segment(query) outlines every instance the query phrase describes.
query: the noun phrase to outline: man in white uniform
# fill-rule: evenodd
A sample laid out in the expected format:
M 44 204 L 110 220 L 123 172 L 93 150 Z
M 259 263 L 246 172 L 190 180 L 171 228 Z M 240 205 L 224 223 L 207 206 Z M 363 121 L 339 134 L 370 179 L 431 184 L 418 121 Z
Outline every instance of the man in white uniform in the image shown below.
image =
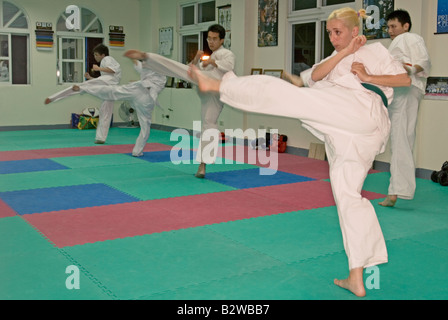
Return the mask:
M 385 206 L 394 206 L 398 198 L 403 199 L 413 199 L 416 187 L 415 174 L 415 166 L 413 152 L 415 140 L 419 104 L 425 93 L 426 82 L 431 66 L 430 59 L 423 37 L 410 32 L 412 24 L 408 12 L 403 10 L 396 10 L 387 16 L 389 35 L 393 41 L 389 47 L 389 51 L 395 59 L 401 62 L 411 78 L 413 84 L 409 87 L 394 88 L 394 100 L 388 109 L 391 122 L 391 137 L 390 141 L 392 153 L 390 170 L 391 176 L 388 194 L 385 200 L 378 204 Z
M 164 89 L 166 82 L 166 77 L 158 74 L 147 68 L 142 68 L 142 62 L 137 60 L 133 60 L 134 67 L 140 75 L 141 80 L 125 85 L 117 85 L 103 86 L 99 85 L 81 86 L 73 86 L 73 90 L 83 93 L 88 93 L 104 100 L 111 101 L 123 100 L 130 101 L 137 112 L 140 128 L 140 132 L 131 155 L 138 157 L 143 156 L 143 150 L 148 140 L 150 133 L 152 114 L 154 107 L 157 102 L 158 94 Z
M 225 29 L 219 25 L 212 25 L 208 30 L 208 35 L 207 40 L 210 48 L 213 52 L 209 59 L 201 61 L 204 51 L 199 51 L 191 64 L 197 65 L 202 70 L 209 76 L 215 79 L 221 79 L 224 74 L 234 69 L 235 63 L 235 55 L 229 50 L 222 47 L 225 39 Z M 205 178 L 206 164 L 211 164 L 215 162 L 217 156 L 215 153 L 211 154 L 203 153 L 202 150 L 217 150 L 219 141 L 214 139 L 210 142 L 203 139 L 205 130 L 210 129 L 218 129 L 217 122 L 218 118 L 222 111 L 223 105 L 219 98 L 219 94 L 213 93 L 203 93 L 199 92 L 201 103 L 202 113 L 201 117 L 202 123 L 202 128 L 201 139 L 198 150 L 196 159 L 200 164 L 195 177 L 201 178 Z M 190 82 L 194 82 L 188 75 L 189 66 L 153 53 L 146 53 L 136 50 L 129 50 L 124 54 L 132 59 L 144 60 L 144 65 L 160 74 L 181 79 Z M 209 143 L 213 143 L 212 147 L 207 147 Z
M 306 128 L 325 143 L 330 169 L 330 176 L 333 193 L 337 207 L 345 251 L 347 255 L 350 272 L 348 278 L 343 280 L 335 279 L 335 284 L 352 292 L 359 297 L 366 294 L 363 279 L 364 268 L 387 262 L 388 258 L 385 241 L 372 203 L 360 195 L 364 181 L 376 155 L 384 150 L 389 137 L 390 123 L 386 107 L 393 99 L 393 86 L 409 86 L 411 81 L 400 63 L 394 59 L 380 42 L 365 46 L 366 38 L 358 35 L 360 23 L 357 12 L 349 7 L 333 11 L 327 21 L 327 31 L 335 50 L 332 55 L 313 67 L 309 84 L 310 88 L 299 88 L 282 80 L 268 76 L 258 76 L 236 77 L 231 71 L 223 77 L 222 81 L 211 79 L 193 66 L 189 74 L 198 82 L 200 91 L 220 93 L 221 101 L 244 111 L 281 116 L 299 119 Z
M 84 73 L 87 81 L 79 85 L 80 87 L 89 86 L 96 86 L 97 90 L 101 90 L 103 86 L 112 85 L 118 85 L 121 79 L 121 69 L 120 65 L 113 57 L 109 56 L 109 51 L 108 47 L 102 44 L 98 44 L 93 50 L 95 59 L 101 66 L 94 64 L 92 69 L 101 73 L 100 77 L 96 78 L 91 77 L 89 73 Z M 100 107 L 99 122 L 96 132 L 95 144 L 104 144 L 107 138 L 113 113 L 114 101 L 104 101 Z M 49 97 L 45 100 L 45 104 L 48 104 L 78 93 L 70 87 Z

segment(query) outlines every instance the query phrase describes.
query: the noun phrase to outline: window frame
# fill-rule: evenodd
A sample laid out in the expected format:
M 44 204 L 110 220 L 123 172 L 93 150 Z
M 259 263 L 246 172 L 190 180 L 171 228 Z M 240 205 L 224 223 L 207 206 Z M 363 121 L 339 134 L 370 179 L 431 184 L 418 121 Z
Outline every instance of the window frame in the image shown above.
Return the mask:
M 83 73 L 81 79 L 84 79 L 84 72 L 87 72 L 86 68 L 88 56 L 88 52 L 86 50 L 86 44 L 87 38 L 97 38 L 102 39 L 104 44 L 106 36 L 104 24 L 98 15 L 93 11 L 85 7 L 79 7 L 81 11 L 85 9 L 96 15 L 95 18 L 90 23 L 85 26 L 84 30 L 78 30 L 64 31 L 56 30 L 57 43 L 58 47 L 57 62 L 56 61 L 57 69 L 56 77 L 57 79 L 57 84 L 61 85 L 64 84 L 71 84 L 75 82 L 64 82 L 63 80 L 64 69 L 63 71 L 64 62 L 81 62 L 81 59 L 64 59 L 62 53 L 62 43 L 64 39 L 73 39 L 82 40 L 83 52 L 82 62 L 83 64 Z M 101 26 L 102 32 L 87 32 L 85 31 L 97 21 Z M 64 10 L 59 16 L 56 24 L 56 28 L 61 17 L 67 18 Z M 83 24 L 81 20 L 81 27 Z M 81 18 L 82 20 L 82 13 Z
M 196 35 L 198 39 L 198 49 L 204 47 L 203 33 L 207 31 L 210 26 L 217 23 L 217 9 L 215 0 L 198 0 L 196 1 L 190 1 L 179 4 L 179 26 L 180 24 L 178 42 L 180 50 L 179 51 L 179 61 L 186 63 L 185 50 L 183 46 L 184 41 L 184 37 L 189 36 Z M 215 15 L 214 20 L 210 21 L 203 22 L 199 22 L 199 5 L 208 2 L 215 2 Z M 194 6 L 194 24 L 187 25 L 183 26 L 183 7 Z
M 311 66 L 319 62 L 323 59 L 324 43 L 324 38 L 326 34 L 325 30 L 323 30 L 323 24 L 326 20 L 331 12 L 339 8 L 350 7 L 356 10 L 356 4 L 355 0 L 351 2 L 327 6 L 322 4 L 324 0 L 317 0 L 317 7 L 315 8 L 299 10 L 293 11 L 294 4 L 294 0 L 289 0 L 289 4 L 287 22 L 287 33 L 286 37 L 292 41 L 287 41 L 286 56 L 286 68 L 289 72 L 293 72 L 294 44 L 292 40 L 294 26 L 298 24 L 312 23 L 316 23 L 315 56 L 315 62 L 310 62 Z
M 10 1 L 6 1 L 0 0 L 0 34 L 8 36 L 8 57 L 0 57 L 0 60 L 8 60 L 8 67 L 9 77 L 8 81 L 0 81 L 0 86 L 7 86 L 11 85 L 15 86 L 20 85 L 30 85 L 30 74 L 31 70 L 30 61 L 30 21 L 28 15 L 24 9 L 16 4 Z M 12 48 L 12 36 L 21 36 L 26 37 L 27 43 L 27 51 L 26 53 L 27 57 L 26 66 L 27 64 L 26 77 L 26 84 L 19 83 L 15 84 L 13 82 L 13 60 L 14 60 Z M 3 18 L 3 3 L 6 2 L 14 6 L 18 9 L 18 12 L 12 17 L 7 26 L 3 26 L 4 23 Z M 13 24 L 22 14 L 26 20 L 27 28 L 12 28 L 8 26 Z
M 11 85 L 12 83 L 12 71 L 11 54 L 12 49 L 11 42 L 11 34 L 9 33 L 5 33 L 0 31 L 0 36 L 5 36 L 7 37 L 8 47 L 8 56 L 2 56 L 0 52 L 0 61 L 7 61 L 8 63 L 8 81 L 0 81 L 0 85 Z
M 75 35 L 70 36 L 72 37 L 66 36 L 62 37 L 58 37 L 58 60 L 57 65 L 58 75 L 58 83 L 62 84 L 69 83 L 76 83 L 79 81 L 65 82 L 63 80 L 63 66 L 65 62 L 67 63 L 74 62 L 72 63 L 77 63 L 81 62 L 83 66 L 82 68 L 83 72 L 81 79 L 85 78 L 84 77 L 84 70 L 86 70 L 86 57 L 85 38 Z M 83 55 L 82 59 L 71 59 L 65 58 L 64 60 L 63 53 L 63 41 L 68 39 L 73 40 L 81 40 L 82 45 L 82 49 Z

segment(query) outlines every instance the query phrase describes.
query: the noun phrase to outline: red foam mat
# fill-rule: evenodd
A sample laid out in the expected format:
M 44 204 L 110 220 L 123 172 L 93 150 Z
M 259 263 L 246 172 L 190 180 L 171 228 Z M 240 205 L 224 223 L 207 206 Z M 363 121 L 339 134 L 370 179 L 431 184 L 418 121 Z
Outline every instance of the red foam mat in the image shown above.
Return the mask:
M 279 185 L 267 187 L 263 187 L 248 189 L 248 192 L 250 192 L 279 203 L 286 203 L 291 204 L 298 208 L 298 210 L 305 210 L 324 207 L 336 206 L 333 196 L 330 182 L 324 181 L 309 181 L 307 182 L 296 183 L 284 185 Z M 361 195 L 370 200 L 383 198 L 385 195 L 362 190 Z
M 16 216 L 17 214 L 14 210 L 10 208 L 7 204 L 0 199 L 0 218 L 11 217 Z
M 108 154 L 127 153 L 131 153 L 134 145 L 107 145 L 83 147 L 48 149 L 32 150 L 10 151 L 6 151 L 0 152 L 0 161 L 7 161 L 26 160 L 47 158 L 70 157 L 75 156 L 98 155 Z M 144 151 L 147 152 L 162 151 L 171 150 L 172 147 L 167 145 L 156 143 L 150 143 L 145 146 Z
M 262 154 L 266 151 L 259 151 L 246 146 L 226 146 L 219 149 L 218 156 L 227 159 L 231 159 L 235 161 L 242 162 L 263 167 L 270 167 L 274 166 L 273 161 L 277 161 L 277 170 L 293 174 L 301 175 L 315 179 L 329 179 L 329 166 L 328 161 L 304 157 L 286 153 L 273 153 L 267 152 L 265 156 L 266 159 L 261 158 L 264 162 L 268 161 L 267 164 L 260 163 L 260 155 L 256 152 L 261 152 Z M 379 171 L 371 170 L 368 173 L 374 173 Z
M 72 246 L 95 242 L 162 232 L 201 226 L 205 225 L 295 211 L 297 207 L 290 204 L 273 201 L 242 190 L 175 198 L 156 200 L 91 208 L 87 208 L 22 216 L 47 237 L 58 247 Z

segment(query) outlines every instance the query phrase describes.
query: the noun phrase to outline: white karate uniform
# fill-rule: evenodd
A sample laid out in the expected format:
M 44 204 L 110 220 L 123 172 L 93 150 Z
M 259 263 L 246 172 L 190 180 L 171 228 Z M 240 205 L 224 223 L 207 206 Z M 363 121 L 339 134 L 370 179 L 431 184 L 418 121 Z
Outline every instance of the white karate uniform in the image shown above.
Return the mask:
M 220 89 L 221 101 L 244 111 L 294 118 L 302 121 L 302 125 L 325 143 L 330 169 L 330 175 L 333 193 L 338 211 L 345 250 L 348 256 L 349 268 L 366 267 L 387 262 L 387 251 L 383 235 L 374 209 L 370 201 L 361 197 L 361 190 L 369 169 L 376 155 L 384 151 L 389 136 L 390 124 L 387 111 L 379 95 L 362 87 L 359 78 L 350 72 L 352 63 L 359 62 L 364 64 L 369 74 L 382 75 L 392 75 L 404 73 L 402 65 L 394 60 L 385 47 L 378 43 L 361 47 L 356 53 L 345 58 L 322 80 L 317 82 L 309 81 L 310 88 L 299 88 L 278 78 L 263 75 L 259 76 L 236 77 L 233 73 L 226 74 L 222 80 Z M 393 97 L 393 89 L 388 87 L 380 87 L 390 102 Z
M 114 105 L 114 101 L 109 100 L 105 100 L 102 104 L 99 111 L 99 119 L 98 126 L 96 132 L 96 136 L 95 140 L 102 141 L 106 141 L 108 134 L 113 113 Z M 101 71 L 101 75 L 102 81 L 104 81 L 110 85 L 118 85 L 121 79 L 121 68 L 119 63 L 115 59 L 110 56 L 106 56 L 101 60 L 100 67 L 103 68 L 109 68 L 115 72 L 113 74 Z
M 419 104 L 425 93 L 426 87 L 426 81 L 431 67 L 430 58 L 425 45 L 423 38 L 416 34 L 407 32 L 397 36 L 389 47 L 389 51 L 394 58 L 402 63 L 404 63 L 421 66 L 424 70 L 421 72 L 410 76 L 412 81 L 411 87 L 405 87 L 395 88 L 394 100 L 388 109 L 391 122 L 391 141 L 390 139 L 392 153 L 390 170 L 391 176 L 388 194 L 397 196 L 402 199 L 413 199 L 416 187 L 415 174 L 415 164 L 413 154 L 413 150 L 415 141 Z
M 140 132 L 131 155 L 138 157 L 143 155 L 143 150 L 149 138 L 151 125 L 152 113 L 157 100 L 158 94 L 164 89 L 166 82 L 166 77 L 146 68 L 142 68 L 142 64 L 139 60 L 134 66 L 137 72 L 139 72 L 141 80 L 124 85 L 113 85 L 104 87 L 90 86 L 81 86 L 81 92 L 89 93 L 101 99 L 109 101 L 114 101 L 121 100 L 130 101 L 136 110 L 140 126 Z
M 99 72 L 101 73 L 100 77 L 89 80 L 77 85 L 81 88 L 88 86 L 93 86 L 99 91 L 103 86 L 112 85 L 118 85 L 121 79 L 121 68 L 119 63 L 113 58 L 108 55 L 101 60 L 100 67 L 113 69 L 114 73 Z M 100 108 L 99 123 L 96 132 L 96 140 L 105 141 L 107 137 L 113 112 L 114 101 L 103 101 L 103 102 Z M 54 102 L 79 93 L 78 91 L 73 91 L 71 86 L 49 97 L 53 103 Z
M 210 129 L 218 129 L 217 121 L 222 111 L 223 105 L 220 100 L 218 94 L 202 93 L 198 91 L 201 102 L 201 116 L 202 126 L 201 139 L 197 153 L 196 161 L 211 164 L 215 162 L 217 154 L 213 153 L 202 152 L 202 150 L 218 150 L 219 141 L 214 139 L 210 142 L 203 139 L 205 130 Z M 161 74 L 172 77 L 178 78 L 196 84 L 188 75 L 189 66 L 153 53 L 147 53 L 148 58 L 144 61 L 147 67 Z M 235 64 L 235 55 L 229 50 L 222 47 L 213 52 L 210 58 L 215 60 L 218 68 L 210 65 L 205 68 L 202 67 L 202 62 L 197 66 L 206 74 L 210 77 L 217 79 L 221 79 L 226 72 L 233 71 Z

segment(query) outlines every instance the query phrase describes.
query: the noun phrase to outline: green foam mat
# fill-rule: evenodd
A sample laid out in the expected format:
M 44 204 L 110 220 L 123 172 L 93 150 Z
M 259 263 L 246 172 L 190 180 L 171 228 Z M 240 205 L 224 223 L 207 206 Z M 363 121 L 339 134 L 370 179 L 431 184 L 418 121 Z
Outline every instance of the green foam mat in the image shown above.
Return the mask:
M 224 162 L 227 160 L 218 157 L 216 163 L 212 164 L 206 166 L 206 173 L 221 172 L 239 170 L 251 169 L 258 168 L 257 166 L 239 162 L 228 163 Z M 187 163 L 181 163 L 177 165 L 170 162 L 161 162 L 160 165 L 189 174 L 195 174 L 198 169 L 198 164 L 193 162 Z
M 8 141 L 9 145 L 1 147 L 0 151 L 31 150 L 54 148 L 62 148 L 75 147 L 92 146 L 95 135 L 95 130 L 84 130 L 68 129 L 66 130 L 46 130 L 24 131 L 0 132 L 0 141 Z
M 68 290 L 66 284 L 66 280 L 72 273 L 66 273 L 67 266 L 76 265 L 75 261 L 53 246 L 44 238 L 23 220 L 19 217 L 0 219 L 0 271 L 0 299 L 5 300 L 32 300 L 59 299 L 63 300 L 92 299 L 111 299 L 109 295 L 92 280 L 92 275 L 81 272 L 79 279 L 80 289 Z
M 411 238 L 414 240 L 423 244 L 429 245 L 435 248 L 441 249 L 447 253 L 448 251 L 448 228 L 446 225 L 443 229 L 425 233 L 420 234 Z
M 210 226 L 213 230 L 245 245 L 287 263 L 304 260 L 331 253 L 343 250 L 342 240 L 336 208 L 334 207 L 329 207 L 312 210 L 307 210 L 263 217 L 234 222 L 221 223 L 221 224 Z
M 0 181 L 0 192 L 35 189 L 57 187 L 72 185 L 80 185 L 94 183 L 96 181 L 87 175 L 85 176 L 78 173 L 73 170 L 54 170 L 52 171 L 19 173 L 2 175 Z
M 136 299 L 169 290 L 173 290 L 191 284 L 202 283 L 278 265 L 278 261 L 244 246 L 205 228 L 196 228 L 138 237 L 122 239 L 78 246 L 63 248 L 67 252 L 89 270 L 113 292 L 121 299 Z
M 448 281 L 448 269 L 447 265 L 448 257 L 448 252 L 423 243 L 417 242 L 412 239 L 400 239 L 386 242 L 389 255 L 389 262 L 380 267 L 380 289 L 368 293 L 370 299 L 387 299 L 410 300 L 418 299 L 421 300 L 444 300 L 448 299 L 448 289 L 446 285 Z
M 149 200 L 177 197 L 227 191 L 236 190 L 235 188 L 227 186 L 205 179 L 198 179 L 191 175 L 187 175 L 183 175 L 154 178 L 149 178 L 129 181 L 123 180 L 124 181 L 109 182 L 108 185 L 139 199 L 144 201 Z
M 163 177 L 183 175 L 183 173 L 177 170 L 168 168 L 157 163 L 150 163 L 146 161 L 142 161 L 138 163 L 97 167 L 93 170 L 85 170 L 85 168 L 72 169 L 72 171 L 82 178 L 91 179 L 97 182 L 106 184 L 126 181 L 127 182 L 137 180 L 159 178 Z
M 51 160 L 70 168 L 90 168 L 108 166 L 114 166 L 124 164 L 142 164 L 143 160 L 125 154 L 107 154 L 103 155 L 99 155 L 81 156 L 74 157 L 52 158 Z
M 363 186 L 363 190 L 374 192 L 387 195 L 385 194 L 389 193 L 387 191 L 389 186 L 390 174 L 389 172 L 381 172 L 377 173 L 374 173 L 367 175 Z
M 33 150 L 53 148 L 83 147 L 90 146 L 94 146 L 96 130 L 60 129 L 56 130 L 10 131 L 0 132 L 0 151 Z M 134 128 L 130 129 L 115 127 L 109 130 L 107 142 L 108 145 L 134 144 L 140 132 L 140 128 Z M 174 146 L 175 142 L 170 142 L 170 132 L 161 131 L 152 129 L 148 142 L 154 143 L 158 142 Z
M 374 205 L 385 239 L 388 240 L 414 236 L 422 233 L 429 232 L 448 227 L 448 217 L 447 212 L 438 211 L 424 208 L 423 206 L 415 206 L 415 202 L 411 201 L 398 201 L 396 207 L 383 207 L 377 204 L 378 201 L 371 201 Z
M 145 297 L 149 299 L 164 300 L 225 300 L 229 299 L 242 300 L 292 300 L 347 299 L 351 299 L 350 295 L 339 289 L 333 284 L 331 274 L 326 277 L 328 270 L 319 278 L 316 270 L 310 271 L 305 264 L 286 264 L 282 265 L 246 273 L 241 275 L 232 276 L 213 281 L 191 285 L 174 290 L 161 293 Z M 321 264 L 323 259 L 315 260 L 313 266 Z M 332 266 L 331 270 L 336 269 Z

